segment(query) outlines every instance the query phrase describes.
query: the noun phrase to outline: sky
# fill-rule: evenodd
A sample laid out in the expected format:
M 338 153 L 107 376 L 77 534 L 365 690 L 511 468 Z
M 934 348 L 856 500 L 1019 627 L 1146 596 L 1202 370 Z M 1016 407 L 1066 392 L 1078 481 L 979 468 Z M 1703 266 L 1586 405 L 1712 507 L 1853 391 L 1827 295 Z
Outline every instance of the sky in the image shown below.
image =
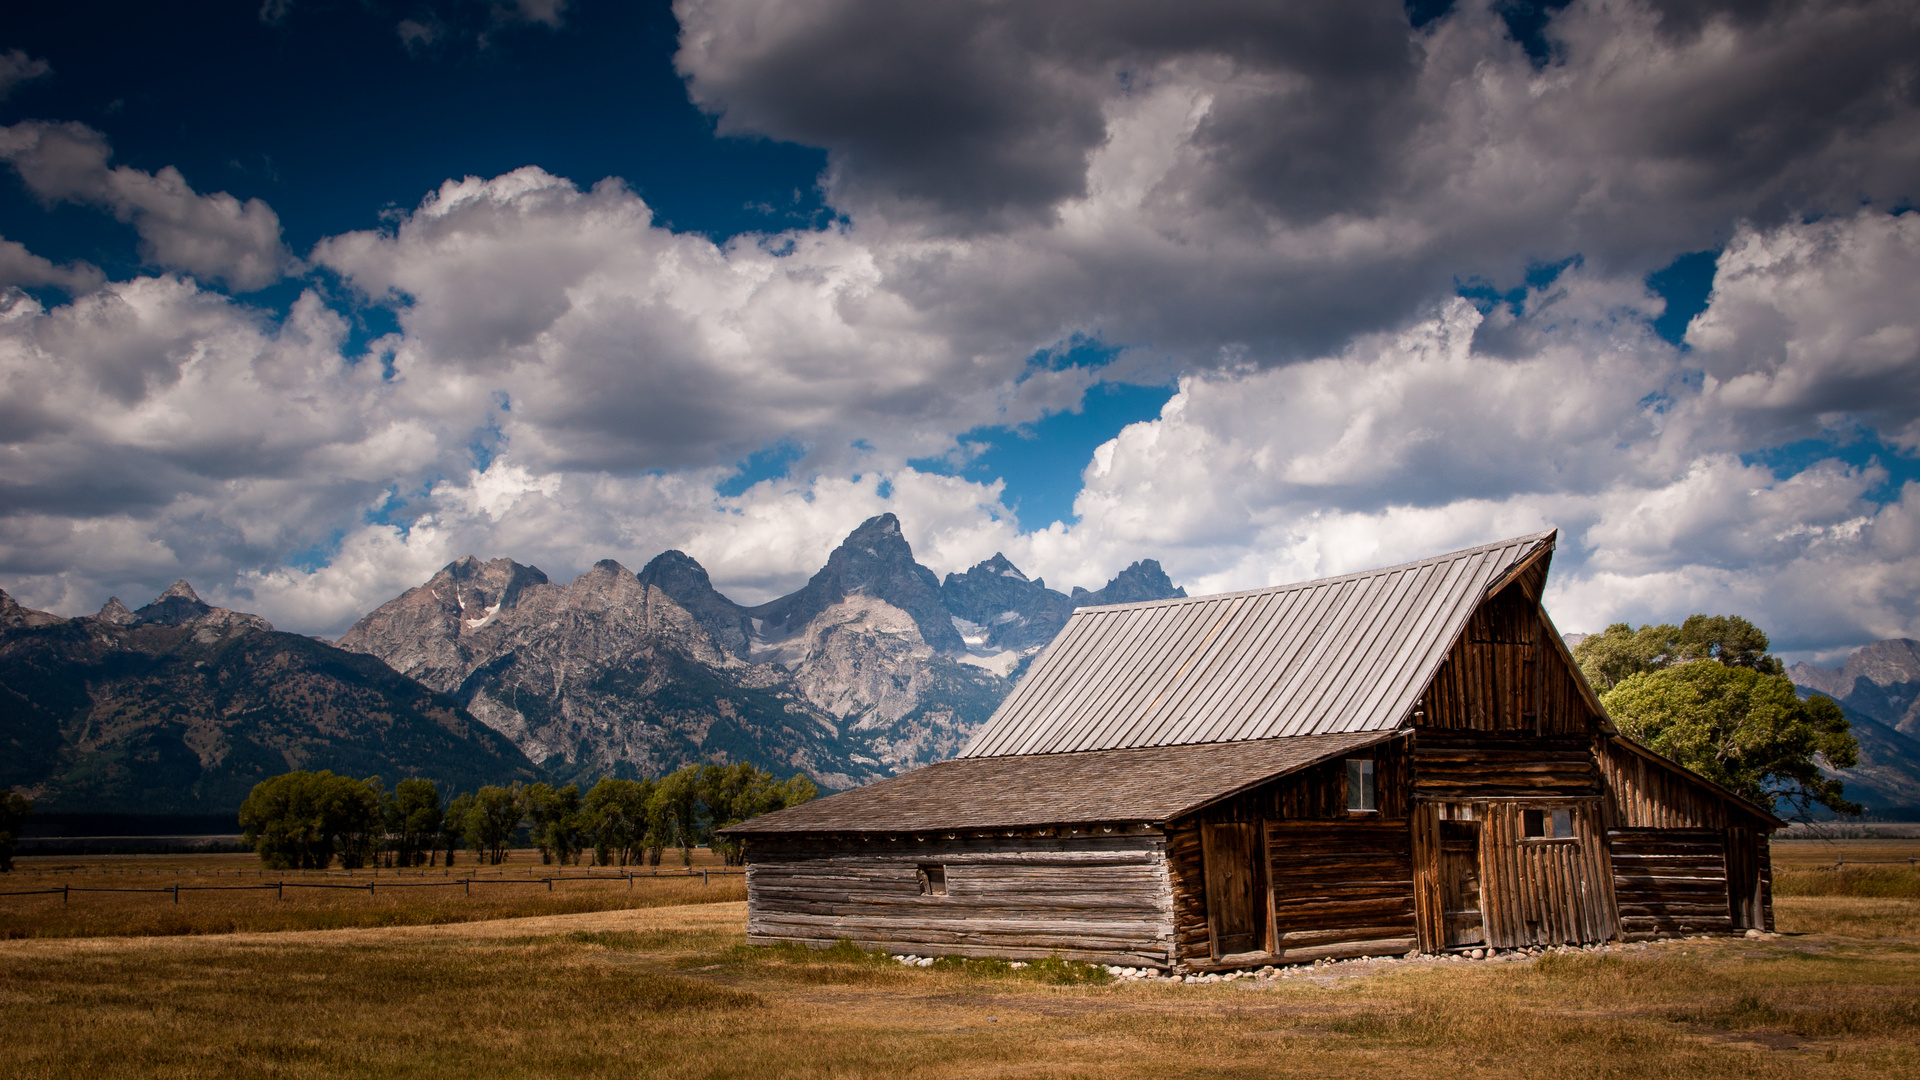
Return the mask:
M 738 601 L 756 603 L 797 587 L 861 519 L 895 511 L 920 561 L 945 574 L 1000 552 L 1055 588 L 1096 587 L 1135 559 L 1156 558 L 1193 595 L 1350 572 L 1548 528 L 1561 530 L 1547 607 L 1568 632 L 1726 611 L 1756 620 L 1788 658 L 1834 663 L 1859 644 L 1920 632 L 1920 9 L 1908 1 L 1631 0 L 1159 4 L 501 0 L 276 0 L 163 5 L 77 2 L 10 11 L 0 42 L 0 587 L 31 607 L 83 615 L 116 594 L 135 607 L 183 577 L 211 601 L 263 614 L 281 628 L 329 637 L 462 554 L 515 558 L 563 581 L 606 557 L 636 568 L 667 547 L 687 551 Z

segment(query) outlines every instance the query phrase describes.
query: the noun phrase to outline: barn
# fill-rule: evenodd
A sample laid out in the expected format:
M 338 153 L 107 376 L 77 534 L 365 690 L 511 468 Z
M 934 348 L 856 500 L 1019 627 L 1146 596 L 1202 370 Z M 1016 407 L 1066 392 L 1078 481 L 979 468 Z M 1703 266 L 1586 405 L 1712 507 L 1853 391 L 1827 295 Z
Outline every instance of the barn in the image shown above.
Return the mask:
M 958 758 L 726 829 L 746 840 L 750 941 L 826 944 L 842 938 L 897 954 L 1069 959 L 1187 971 L 1480 947 L 1503 948 L 1771 928 L 1769 838 L 1777 817 L 1622 736 L 1609 720 L 1540 603 L 1557 534 L 1550 531 L 1369 572 L 1229 594 L 1079 610 Z

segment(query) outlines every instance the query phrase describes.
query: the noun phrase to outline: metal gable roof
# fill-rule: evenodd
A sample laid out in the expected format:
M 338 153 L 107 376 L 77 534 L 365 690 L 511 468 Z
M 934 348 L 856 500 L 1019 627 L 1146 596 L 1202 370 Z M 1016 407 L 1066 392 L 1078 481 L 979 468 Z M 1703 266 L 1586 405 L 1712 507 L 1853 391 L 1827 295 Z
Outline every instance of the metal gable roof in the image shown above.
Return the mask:
M 1026 676 L 964 749 L 961 758 L 1055 753 L 1391 730 L 1399 724 L 1445 657 L 1477 605 L 1535 557 L 1549 557 L 1557 533 L 1551 530 L 1407 564 L 1290 585 L 1227 594 L 1078 610 Z

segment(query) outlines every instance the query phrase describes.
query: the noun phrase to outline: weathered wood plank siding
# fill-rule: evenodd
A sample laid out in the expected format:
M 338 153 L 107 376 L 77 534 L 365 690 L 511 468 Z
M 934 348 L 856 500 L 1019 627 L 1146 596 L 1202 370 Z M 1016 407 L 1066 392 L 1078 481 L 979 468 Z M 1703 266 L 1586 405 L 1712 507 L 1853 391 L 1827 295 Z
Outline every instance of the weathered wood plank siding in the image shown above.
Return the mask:
M 1726 855 L 1723 831 L 1714 829 L 1630 828 L 1612 830 L 1608 836 L 1615 868 L 1615 882 L 1624 936 L 1631 941 L 1673 934 L 1727 932 L 1733 928 L 1729 908 Z
M 1592 751 L 1592 742 L 1585 736 L 1536 737 L 1519 733 L 1487 733 L 1471 731 L 1423 730 L 1416 734 L 1413 750 L 1412 790 L 1415 798 L 1448 801 L 1469 801 L 1492 798 L 1590 798 L 1599 796 L 1602 778 Z
M 1412 721 L 1419 728 L 1460 731 L 1504 731 L 1546 735 L 1587 735 L 1597 719 L 1559 650 L 1543 639 L 1548 630 L 1533 599 L 1526 594 L 1524 580 L 1506 588 L 1479 607 L 1416 706 Z
M 1596 942 L 1614 938 L 1618 924 L 1608 847 L 1598 798 L 1552 804 L 1568 811 L 1573 831 L 1572 838 L 1537 839 L 1524 836 L 1523 816 L 1530 804 L 1520 801 L 1492 801 L 1476 808 L 1483 822 L 1482 857 L 1482 907 L 1489 945 L 1496 947 Z
M 826 945 L 843 938 L 896 953 L 1036 958 L 1052 955 L 1103 963 L 1166 966 L 1173 948 L 1173 923 L 1164 838 L 1156 833 L 1107 837 L 824 840 L 755 838 L 748 854 L 748 940 Z M 944 867 L 945 896 L 924 893 L 922 867 Z
M 1202 824 L 1251 823 L 1265 827 L 1271 902 L 1271 940 L 1263 945 L 1274 962 L 1296 963 L 1314 959 L 1404 953 L 1414 948 L 1412 851 L 1407 819 L 1412 772 L 1411 739 L 1398 738 L 1352 753 L 1375 762 L 1375 812 L 1349 811 L 1346 758 L 1331 760 L 1223 800 L 1169 830 L 1168 857 L 1174 899 L 1176 955 L 1191 966 L 1206 967 L 1217 954 L 1210 934 L 1200 829 Z
M 1274 936 L 1272 953 L 1279 962 L 1296 963 L 1324 958 L 1401 954 L 1415 948 L 1414 899 L 1411 836 L 1405 820 L 1387 821 L 1276 821 L 1268 825 L 1269 877 L 1272 888 Z
M 1211 957 L 1211 939 L 1206 896 L 1201 830 L 1198 821 L 1189 821 L 1167 831 L 1166 854 L 1172 898 L 1174 958 L 1181 961 L 1205 960 Z

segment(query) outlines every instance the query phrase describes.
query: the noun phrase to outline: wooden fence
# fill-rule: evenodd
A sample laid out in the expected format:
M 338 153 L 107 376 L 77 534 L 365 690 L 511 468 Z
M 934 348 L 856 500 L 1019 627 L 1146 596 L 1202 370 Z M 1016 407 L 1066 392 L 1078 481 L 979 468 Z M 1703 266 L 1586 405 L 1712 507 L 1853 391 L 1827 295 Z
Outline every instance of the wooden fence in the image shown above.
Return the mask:
M 444 877 L 440 880 L 402 881 L 369 879 L 363 883 L 327 882 L 288 880 L 246 885 L 173 885 L 148 888 L 78 886 L 67 884 L 50 888 L 0 892 L 0 897 L 44 895 L 61 895 L 66 904 L 73 893 L 122 893 L 171 895 L 173 903 L 178 904 L 181 892 L 208 891 L 276 891 L 276 899 L 284 899 L 286 889 L 364 889 L 373 897 L 377 889 L 462 887 L 464 895 L 471 895 L 472 885 L 545 884 L 550 893 L 556 881 L 626 881 L 629 891 L 638 878 L 691 878 L 698 875 L 704 885 L 709 883 L 709 876 L 744 875 L 745 868 L 686 868 L 682 870 L 631 871 L 533 876 L 522 878 L 501 874 L 493 876 L 479 875 L 458 878 Z

